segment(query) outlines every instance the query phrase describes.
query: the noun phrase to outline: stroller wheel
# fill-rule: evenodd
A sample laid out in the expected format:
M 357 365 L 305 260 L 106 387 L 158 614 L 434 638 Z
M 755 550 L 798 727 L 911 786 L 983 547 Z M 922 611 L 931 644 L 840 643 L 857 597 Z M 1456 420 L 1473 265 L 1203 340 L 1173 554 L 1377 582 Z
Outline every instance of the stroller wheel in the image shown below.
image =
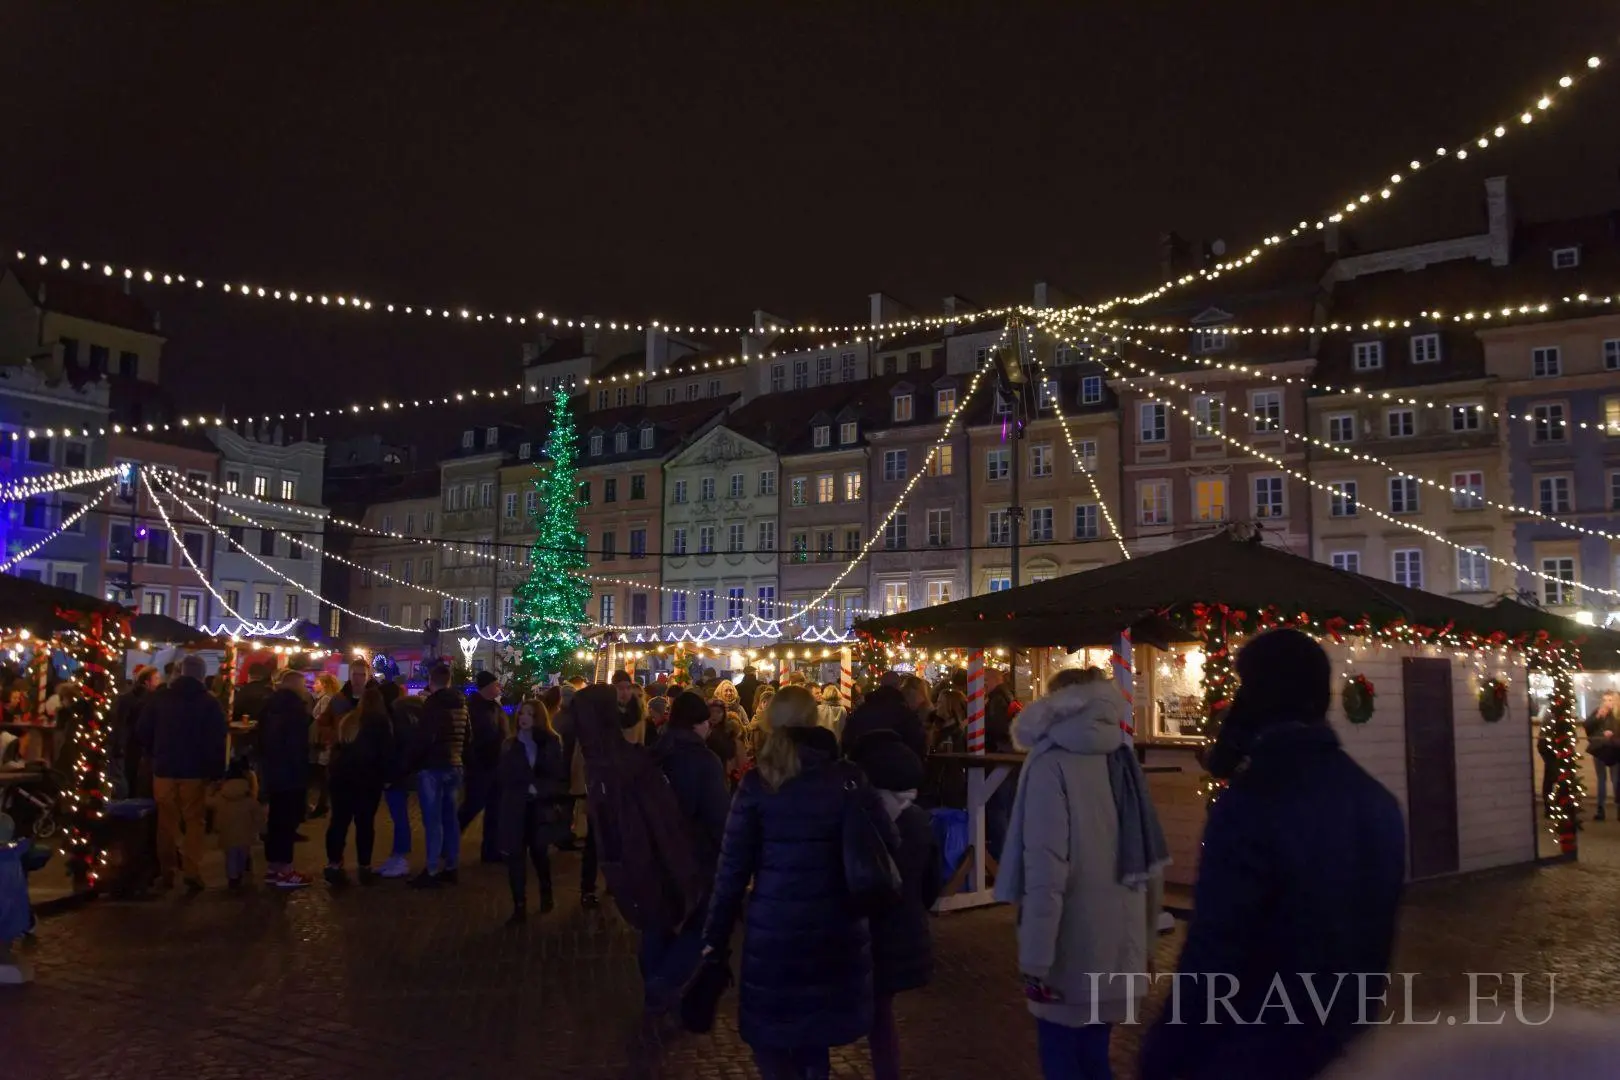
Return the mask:
M 41 813 L 35 821 L 32 831 L 35 839 L 45 840 L 54 836 L 57 830 L 57 824 L 52 814 L 47 811 Z

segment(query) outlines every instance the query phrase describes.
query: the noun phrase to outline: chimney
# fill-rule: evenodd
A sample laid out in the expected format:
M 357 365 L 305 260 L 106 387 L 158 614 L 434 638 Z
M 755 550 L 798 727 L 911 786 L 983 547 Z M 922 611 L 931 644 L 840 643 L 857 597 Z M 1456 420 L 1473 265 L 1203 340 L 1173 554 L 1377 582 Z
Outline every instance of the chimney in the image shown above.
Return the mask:
M 1160 233 L 1159 246 L 1159 266 L 1161 279 L 1170 279 L 1178 276 L 1185 271 L 1191 248 L 1187 240 L 1174 231 Z
M 583 320 L 582 339 L 583 354 L 594 358 L 597 354 L 597 350 L 599 333 L 594 327 L 596 319 L 587 317 Z
M 756 309 L 753 313 L 753 329 L 757 332 L 768 332 L 775 333 L 790 325 L 793 321 L 786 318 L 761 309 Z
M 669 349 L 668 332 L 659 327 L 649 325 L 646 330 L 645 353 L 644 365 L 646 372 L 653 373 L 661 370 L 669 365 Z
M 39 284 L 37 292 L 37 305 L 43 308 L 47 306 L 47 283 L 42 280 Z
M 906 308 L 897 300 L 880 291 L 869 294 L 869 325 L 877 325 L 897 321 L 906 314 Z
M 1491 265 L 1499 267 L 1508 265 L 1511 258 L 1514 223 L 1505 175 L 1485 179 L 1485 184 L 1489 229 Z
M 956 316 L 965 316 L 977 312 L 977 306 L 972 302 L 958 295 L 953 294 L 942 299 L 942 309 L 947 315 Z
M 1047 309 L 1068 306 L 1071 302 L 1070 298 L 1056 287 L 1046 282 L 1039 282 L 1034 285 L 1033 306 L 1038 309 Z

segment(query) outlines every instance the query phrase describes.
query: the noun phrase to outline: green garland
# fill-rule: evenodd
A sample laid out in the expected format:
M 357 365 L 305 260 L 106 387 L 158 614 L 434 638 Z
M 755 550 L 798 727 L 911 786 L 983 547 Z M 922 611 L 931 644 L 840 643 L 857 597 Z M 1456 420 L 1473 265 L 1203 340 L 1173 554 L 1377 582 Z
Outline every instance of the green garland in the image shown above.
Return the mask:
M 1348 676 L 1341 693 L 1341 702 L 1347 719 L 1350 723 L 1358 725 L 1367 723 L 1371 718 L 1375 710 L 1376 691 L 1372 682 L 1364 675 L 1357 674 Z
M 1492 723 L 1500 721 L 1506 713 L 1509 691 L 1508 683 L 1501 679 L 1492 679 L 1482 685 L 1478 694 L 1478 708 L 1484 720 Z

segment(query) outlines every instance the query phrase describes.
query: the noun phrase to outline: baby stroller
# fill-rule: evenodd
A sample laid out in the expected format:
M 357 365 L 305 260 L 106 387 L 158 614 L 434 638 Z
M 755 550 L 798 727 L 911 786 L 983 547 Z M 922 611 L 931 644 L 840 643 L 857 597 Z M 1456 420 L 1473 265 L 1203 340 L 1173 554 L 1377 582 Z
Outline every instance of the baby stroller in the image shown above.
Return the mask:
M 64 747 L 56 762 L 15 768 L 15 762 L 5 767 L 11 782 L 0 787 L 0 812 L 9 815 L 15 824 L 15 835 L 46 842 L 62 828 L 64 800 L 70 789 L 72 747 Z

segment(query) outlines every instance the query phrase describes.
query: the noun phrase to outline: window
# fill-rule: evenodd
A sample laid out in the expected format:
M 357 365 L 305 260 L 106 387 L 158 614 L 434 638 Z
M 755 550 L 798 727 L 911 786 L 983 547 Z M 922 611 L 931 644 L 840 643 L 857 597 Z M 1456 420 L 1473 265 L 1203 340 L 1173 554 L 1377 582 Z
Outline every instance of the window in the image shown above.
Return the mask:
M 1561 375 L 1561 359 L 1560 348 L 1555 346 L 1537 347 L 1532 350 L 1532 359 L 1531 372 L 1533 377 L 1538 378 L 1555 377 Z
M 1610 472 L 1609 479 L 1610 493 L 1609 510 L 1620 510 L 1620 471 Z M 1612 580 L 1620 581 L 1620 574 Z
M 590 456 L 601 456 L 603 449 L 603 435 L 600 433 L 592 433 L 589 437 L 589 452 Z
M 146 538 L 146 557 L 145 561 L 149 564 L 167 566 L 170 562 L 170 534 L 162 529 L 151 529 Z
M 1558 557 L 1541 559 L 1543 604 L 1550 607 L 1570 605 L 1576 602 L 1575 575 L 1575 561 L 1573 557 Z
M 776 547 L 776 521 L 763 521 L 758 524 L 758 539 L 757 546 L 760 551 L 774 551 Z
M 665 404 L 675 404 L 677 400 L 678 394 L 677 388 L 673 386 L 667 386 L 665 389 Z
M 1204 477 L 1194 480 L 1194 498 L 1195 520 L 1202 522 L 1227 521 L 1227 477 Z
M 1353 366 L 1355 371 L 1369 371 L 1381 369 L 1383 365 L 1383 344 L 1380 340 L 1371 342 L 1358 342 L 1353 345 Z
M 829 561 L 834 557 L 835 547 L 834 533 L 828 530 L 816 532 L 816 544 L 819 561 Z
M 706 476 L 700 479 L 700 501 L 705 502 L 711 502 L 715 500 L 716 496 L 716 479 L 712 476 Z
M 1421 549 L 1398 549 L 1392 552 L 1392 579 L 1396 584 L 1415 589 L 1423 589 L 1423 561 Z
M 435 516 L 432 510 L 424 512 L 423 523 L 423 530 L 425 535 L 430 535 L 434 532 L 435 524 Z
M 80 512 L 83 505 L 79 500 L 62 497 L 59 502 L 59 521 L 64 532 L 81 535 L 84 531 L 84 522 L 82 517 L 74 521 L 74 515 Z
M 863 479 L 863 473 L 858 470 L 849 470 L 844 473 L 844 501 L 857 501 L 861 498 Z
M 740 473 L 732 473 L 729 479 L 729 497 L 734 500 L 744 498 L 744 474 Z
M 294 620 L 299 618 L 300 596 L 295 593 L 288 593 L 284 598 L 284 619 Z M 402 622 L 407 625 L 411 623 L 410 605 L 405 605 L 402 611 Z
M 604 530 L 601 535 L 599 554 L 600 561 L 616 561 L 616 531 Z
M 268 557 L 276 555 L 276 532 L 272 529 L 261 529 L 259 533 L 259 555 Z
M 673 493 L 672 502 L 675 504 L 684 504 L 688 501 L 687 496 L 687 481 L 683 479 L 675 481 L 673 488 Z
M 1453 472 L 1451 480 L 1453 508 L 1457 510 L 1473 510 L 1483 508 L 1485 504 L 1483 472 L 1475 470 Z
M 775 602 L 776 596 L 776 587 L 767 585 L 758 587 L 756 594 L 756 613 L 762 618 L 774 618 L 776 614 Z
M 182 534 L 182 543 L 184 550 L 192 562 L 200 566 L 204 559 L 204 551 L 205 537 L 203 533 L 188 531 Z
M 1009 479 L 1010 473 L 1010 451 L 1006 448 L 998 448 L 987 451 L 986 458 L 986 481 L 996 481 Z
M 1419 506 L 1418 480 L 1408 476 L 1396 476 L 1389 479 L 1389 495 L 1390 513 L 1395 514 L 1414 513 L 1418 512 Z
M 1546 476 L 1538 478 L 1538 503 L 1541 514 L 1566 514 L 1572 511 L 1571 490 L 1571 479 L 1566 476 Z
M 1201 353 L 1220 351 L 1226 348 L 1228 340 L 1228 333 L 1223 330 L 1204 330 L 1197 333 L 1195 337 L 1195 346 L 1197 351 Z
M 699 554 L 705 554 L 714 552 L 715 536 L 715 527 L 711 525 L 699 526 Z
M 952 476 L 954 464 L 954 447 L 948 443 L 937 446 L 928 461 L 928 475 L 933 476 Z
M 629 530 L 629 558 L 634 559 L 642 559 L 646 557 L 647 530 L 643 528 Z
M 732 587 L 727 589 L 727 618 L 734 619 L 741 618 L 743 612 L 745 591 L 744 587 Z
M 1031 543 L 1048 542 L 1054 540 L 1054 512 L 1052 507 L 1043 507 L 1037 506 L 1030 509 L 1029 524 L 1029 539 Z
M 1560 443 L 1565 441 L 1567 428 L 1563 405 L 1556 403 L 1533 405 L 1531 412 L 1533 423 L 1533 443 Z
M 893 514 L 884 527 L 884 546 L 886 550 L 903 550 L 907 548 L 908 534 L 908 513 L 901 511 Z
M 1356 434 L 1356 416 L 1352 413 L 1339 413 L 1327 415 L 1327 435 L 1329 443 L 1340 444 L 1353 442 Z
M 1254 391 L 1251 396 L 1251 409 L 1253 429 L 1256 432 L 1272 432 L 1280 430 L 1282 426 L 1282 392 L 1277 390 Z
M 62 336 L 59 340 L 62 351 L 64 362 L 68 365 L 78 365 L 78 349 L 79 343 L 77 339 Z
M 48 437 L 40 436 L 28 440 L 27 449 L 27 460 L 32 463 L 52 463 L 52 440 Z
M 1336 518 L 1356 517 L 1358 513 L 1357 481 L 1336 481 L 1328 484 L 1329 494 L 1330 516 Z
M 617 501 L 617 478 L 610 477 L 603 480 L 603 503 L 613 503 Z
M 228 527 L 227 532 L 227 537 L 233 549 L 245 552 L 245 526 L 233 525 Z
M 1194 436 L 1200 438 L 1218 437 L 1224 429 L 1224 401 L 1220 396 L 1200 395 L 1194 398 Z
M 836 484 L 835 477 L 831 474 L 822 474 L 816 478 L 816 503 L 821 504 L 833 503 L 836 499 Z
M 64 441 L 63 448 L 63 464 L 66 469 L 82 469 L 87 465 L 88 457 L 88 446 L 81 441 Z
M 1438 334 L 1414 335 L 1410 340 L 1410 361 L 1415 364 L 1437 362 L 1440 357 L 1440 338 Z
M 256 474 L 253 478 L 252 485 L 252 492 L 254 496 L 262 498 L 268 494 L 268 477 Z
M 907 451 L 903 449 L 885 450 L 883 461 L 883 477 L 885 481 L 895 481 L 904 480 L 907 475 Z
M 894 422 L 903 422 L 910 421 L 913 416 L 913 399 L 911 394 L 897 394 L 893 400 L 892 418 Z
M 698 617 L 700 621 L 710 621 L 714 620 L 715 604 L 715 592 L 712 588 L 698 591 Z
M 771 393 L 779 393 L 786 390 L 786 364 L 775 364 L 770 367 L 769 384 Z
M 144 614 L 161 615 L 166 614 L 167 593 L 143 590 L 142 597 L 142 610 Z
M 817 358 L 816 365 L 817 369 L 816 382 L 818 386 L 831 384 L 832 380 L 833 358 L 829 355 Z
M 1169 481 L 1165 480 L 1141 482 L 1138 487 L 1139 510 L 1138 515 L 1139 525 L 1161 525 L 1168 524 L 1170 520 L 1170 498 Z
M 987 544 L 994 546 L 1004 546 L 1011 544 L 1012 534 L 1012 525 L 1010 512 L 1005 509 L 995 509 L 987 511 Z
M 818 425 L 813 428 L 813 448 L 824 448 L 830 445 L 830 425 Z
M 938 548 L 951 546 L 953 541 L 952 532 L 952 511 L 946 507 L 942 509 L 930 509 L 926 511 L 927 527 L 927 544 L 931 547 Z
M 1095 504 L 1077 504 L 1074 508 L 1074 540 L 1090 540 L 1099 538 L 1099 507 Z
M 239 613 L 241 609 L 241 600 L 239 590 L 227 588 L 223 592 L 225 604 L 232 612 Z
M 1077 453 L 1074 466 L 1076 472 L 1092 473 L 1096 472 L 1098 467 L 1098 441 L 1093 439 L 1076 440 L 1075 447 Z
M 1407 438 L 1415 435 L 1415 411 L 1410 408 L 1394 408 L 1386 411 L 1386 435 L 1391 438 Z
M 614 452 L 617 454 L 622 454 L 628 451 L 628 431 L 622 430 L 614 432 Z
M 884 582 L 882 596 L 883 610 L 886 615 L 902 613 L 909 610 L 909 582 Z
M 227 492 L 235 493 L 240 491 L 241 487 L 242 473 L 238 470 L 227 470 L 226 475 L 225 487 Z
M 1055 379 L 1044 379 L 1040 381 L 1037 402 L 1037 409 L 1052 409 L 1060 400 L 1060 388 L 1059 381 Z
M 254 594 L 254 618 L 260 620 L 268 620 L 271 616 L 271 607 L 272 593 L 266 590 L 256 590 Z M 379 617 L 386 620 L 387 616 L 387 606 L 382 604 L 379 608 Z
M 793 360 L 794 390 L 806 389 L 809 385 L 810 376 L 809 361 L 807 357 Z
M 1480 546 L 1470 546 L 1457 549 L 1457 590 L 1463 592 L 1488 592 L 1490 587 L 1489 572 L 1489 561 L 1487 557 L 1487 548 Z
M 1139 421 L 1140 441 L 1144 443 L 1163 442 L 1168 439 L 1167 422 L 1167 406 L 1162 403 L 1153 402 L 1139 404 Z
M 807 532 L 798 531 L 791 534 L 790 544 L 792 553 L 791 560 L 796 563 L 804 563 L 808 561 L 809 541 Z
M 722 391 L 721 379 L 710 379 L 707 385 L 707 396 L 712 397 L 716 397 L 720 395 Z
M 1552 253 L 1552 265 L 1555 270 L 1573 269 L 1580 265 L 1580 246 L 1567 246 L 1554 249 Z
M 1608 339 L 1603 342 L 1603 349 L 1604 369 L 1609 370 L 1620 370 L 1620 339 Z
M 425 584 L 432 582 L 433 564 L 433 560 L 429 557 L 423 557 L 420 562 L 420 573 L 419 580 Z
M 852 445 L 858 440 L 858 426 L 856 421 L 845 421 L 840 424 L 840 433 L 839 437 L 840 445 Z
M 196 594 L 183 594 L 179 595 L 178 616 L 180 621 L 189 625 L 198 625 L 201 606 L 200 596 Z
M 952 582 L 948 579 L 932 580 L 925 583 L 927 600 L 928 605 L 932 606 L 951 602 L 953 598 Z
M 793 477 L 790 482 L 790 502 L 792 506 L 799 507 L 807 505 L 808 501 L 807 493 L 808 487 L 808 477 Z
M 596 409 L 601 410 L 608 408 L 609 395 L 607 389 L 599 389 L 596 398 Z
M 681 623 L 687 620 L 687 606 L 688 594 L 683 591 L 677 591 L 669 594 L 669 617 L 672 622 Z
M 1449 405 L 1448 409 L 1451 431 L 1456 432 L 1478 431 L 1482 428 L 1483 414 L 1483 406 L 1471 403 Z
M 936 389 L 936 417 L 943 418 L 947 417 L 955 410 L 957 398 L 956 387 L 943 387 Z
M 644 500 L 646 496 L 645 489 L 645 474 L 633 474 L 630 478 L 630 500 Z
M 1330 562 L 1334 569 L 1351 573 L 1360 573 L 1360 553 L 1356 551 L 1335 551 L 1330 554 Z
M 516 519 L 518 512 L 519 501 L 517 492 L 509 492 L 504 495 L 503 502 L 503 516 L 507 519 Z
M 480 486 L 480 509 L 492 509 L 494 505 L 495 484 L 491 481 L 483 481 Z
M 1082 378 L 1080 392 L 1080 404 L 1084 406 L 1098 404 L 1103 401 L 1103 380 L 1101 376 L 1095 375 L 1087 375 Z
M 525 461 L 530 459 L 532 454 L 532 442 L 528 441 L 520 442 L 518 450 L 518 458 Z
M 676 555 L 687 555 L 687 529 L 683 527 L 677 527 L 672 530 L 671 541 L 671 554 Z
M 739 553 L 743 551 L 745 544 L 745 525 L 741 523 L 733 523 L 728 525 L 728 551 L 735 553 Z
M 1256 476 L 1253 481 L 1254 497 L 1254 516 L 1258 519 L 1276 519 L 1284 516 L 1284 478 L 1280 476 Z
M 1050 444 L 1035 444 L 1030 447 L 1029 468 L 1029 475 L 1033 478 L 1050 477 L 1052 473 L 1052 448 Z

